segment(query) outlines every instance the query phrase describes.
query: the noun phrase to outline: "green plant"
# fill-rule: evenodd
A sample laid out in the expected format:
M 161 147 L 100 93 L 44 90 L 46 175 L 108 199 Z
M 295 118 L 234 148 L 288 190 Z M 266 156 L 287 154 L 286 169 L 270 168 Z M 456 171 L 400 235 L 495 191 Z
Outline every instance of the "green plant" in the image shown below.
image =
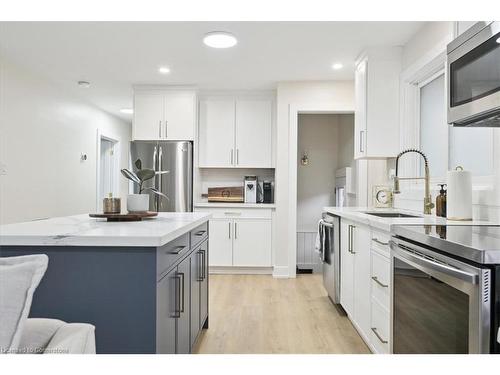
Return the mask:
M 146 168 L 142 169 L 142 163 L 140 159 L 137 159 L 134 164 L 136 168 L 135 172 L 131 171 L 128 169 L 121 169 L 121 172 L 125 178 L 135 183 L 139 186 L 139 194 L 141 194 L 145 191 L 150 191 L 159 196 L 169 199 L 168 196 L 153 187 L 144 187 L 144 182 L 145 182 L 153 178 L 157 175 L 166 174 L 170 171 L 155 171 L 152 169 Z

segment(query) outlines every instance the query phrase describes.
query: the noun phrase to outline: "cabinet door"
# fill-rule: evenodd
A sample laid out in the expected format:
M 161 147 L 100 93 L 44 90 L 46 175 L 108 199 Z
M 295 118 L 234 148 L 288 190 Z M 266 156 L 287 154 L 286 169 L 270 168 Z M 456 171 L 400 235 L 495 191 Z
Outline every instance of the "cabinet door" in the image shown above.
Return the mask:
M 341 243 L 341 252 L 340 256 L 341 270 L 341 283 L 340 285 L 341 289 L 340 300 L 342 306 L 349 316 L 353 317 L 354 309 L 354 255 L 350 252 L 351 246 L 351 237 L 350 235 L 352 226 L 351 222 L 341 219 L 341 231 L 340 235 Z
M 236 144 L 235 165 L 239 167 L 272 168 L 272 100 L 238 100 L 236 103 Z
M 164 135 L 163 125 L 164 113 L 164 100 L 163 95 L 156 93 L 136 93 L 134 97 L 134 108 L 133 131 L 133 140 L 156 140 L 162 138 Z
M 353 237 L 353 248 L 355 253 L 354 258 L 354 319 L 358 326 L 364 334 L 365 338 L 370 337 L 370 328 L 371 320 L 370 316 L 371 298 L 371 267 L 370 256 L 371 234 L 369 228 L 361 225 L 355 225 Z
M 234 140 L 235 116 L 235 102 L 231 99 L 211 99 L 200 101 L 199 140 L 199 167 L 232 167 L 235 161 Z
M 354 155 L 355 159 L 365 156 L 367 147 L 366 143 L 367 137 L 367 70 L 367 61 L 363 60 L 356 66 L 355 75 L 355 123 L 354 146 Z
M 234 219 L 233 262 L 233 266 L 259 267 L 267 267 L 271 266 L 271 221 L 262 219 Z
M 194 140 L 195 120 L 196 97 L 194 92 L 189 91 L 183 92 L 173 92 L 165 94 L 165 111 L 164 134 L 164 138 L 168 140 Z
M 200 319 L 200 290 L 201 282 L 203 274 L 202 265 L 202 254 L 201 250 L 195 250 L 190 257 L 190 291 L 191 289 L 190 298 L 191 329 L 190 338 L 190 344 L 191 348 L 192 348 L 196 340 L 199 331 Z
M 181 278 L 179 279 L 180 285 L 180 317 L 177 318 L 177 354 L 186 354 L 190 353 L 191 344 L 190 333 L 190 267 L 190 258 L 186 257 L 177 267 L 177 275 Z
M 209 304 L 208 295 L 208 260 L 208 254 L 209 242 L 207 239 L 202 245 L 200 249 L 201 253 L 202 267 L 202 279 L 200 285 L 200 324 L 199 328 L 202 329 L 205 322 L 208 316 L 208 308 Z
M 212 219 L 209 224 L 210 252 L 211 250 L 209 261 L 210 266 L 233 266 L 233 251 L 232 246 L 233 238 L 233 232 L 234 224 L 232 219 Z
M 160 280 L 157 285 L 157 317 L 156 352 L 160 354 L 176 354 L 176 297 L 178 281 L 176 278 L 176 268 Z

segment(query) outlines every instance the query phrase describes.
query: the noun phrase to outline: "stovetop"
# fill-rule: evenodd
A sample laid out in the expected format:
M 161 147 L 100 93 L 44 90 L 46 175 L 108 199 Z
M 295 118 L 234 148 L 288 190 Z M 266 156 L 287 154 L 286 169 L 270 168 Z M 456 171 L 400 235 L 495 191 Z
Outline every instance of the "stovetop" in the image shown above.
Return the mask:
M 396 226 L 393 231 L 395 235 L 436 249 L 456 257 L 482 264 L 500 264 L 500 226 L 480 226 L 450 225 L 446 226 L 440 225 L 422 225 L 420 226 Z

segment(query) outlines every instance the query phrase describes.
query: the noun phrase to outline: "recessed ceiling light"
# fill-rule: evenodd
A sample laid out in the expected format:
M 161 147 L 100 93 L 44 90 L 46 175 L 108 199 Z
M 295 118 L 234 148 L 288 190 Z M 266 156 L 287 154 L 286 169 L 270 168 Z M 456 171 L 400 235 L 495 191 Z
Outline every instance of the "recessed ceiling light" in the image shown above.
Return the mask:
M 211 32 L 206 34 L 203 40 L 204 44 L 210 47 L 220 49 L 233 47 L 237 44 L 237 40 L 235 36 L 228 32 L 217 31 Z
M 341 63 L 335 63 L 332 65 L 332 69 L 337 70 L 341 69 L 343 68 L 343 64 Z
M 126 114 L 133 114 L 133 109 L 129 108 L 124 108 L 119 110 L 121 111 L 119 112 Z
M 162 74 L 166 74 L 170 73 L 170 68 L 169 68 L 165 66 L 161 66 L 160 68 L 159 66 L 158 72 Z
M 496 42 L 500 44 L 500 37 L 496 39 Z
M 80 87 L 85 88 L 89 88 L 90 86 L 90 82 L 86 81 L 78 81 L 77 83 Z

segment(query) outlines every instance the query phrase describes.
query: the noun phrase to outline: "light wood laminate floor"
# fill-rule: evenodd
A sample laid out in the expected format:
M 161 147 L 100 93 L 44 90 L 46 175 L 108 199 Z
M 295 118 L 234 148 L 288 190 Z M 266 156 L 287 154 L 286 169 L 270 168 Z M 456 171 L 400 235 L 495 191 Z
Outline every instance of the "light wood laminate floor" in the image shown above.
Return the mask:
M 368 349 L 346 316 L 341 315 L 329 300 L 323 287 L 321 275 L 300 275 L 295 279 L 276 279 L 269 275 L 210 275 L 209 329 L 202 332 L 193 353 L 229 354 L 250 353 L 262 354 L 274 353 L 370 353 Z

